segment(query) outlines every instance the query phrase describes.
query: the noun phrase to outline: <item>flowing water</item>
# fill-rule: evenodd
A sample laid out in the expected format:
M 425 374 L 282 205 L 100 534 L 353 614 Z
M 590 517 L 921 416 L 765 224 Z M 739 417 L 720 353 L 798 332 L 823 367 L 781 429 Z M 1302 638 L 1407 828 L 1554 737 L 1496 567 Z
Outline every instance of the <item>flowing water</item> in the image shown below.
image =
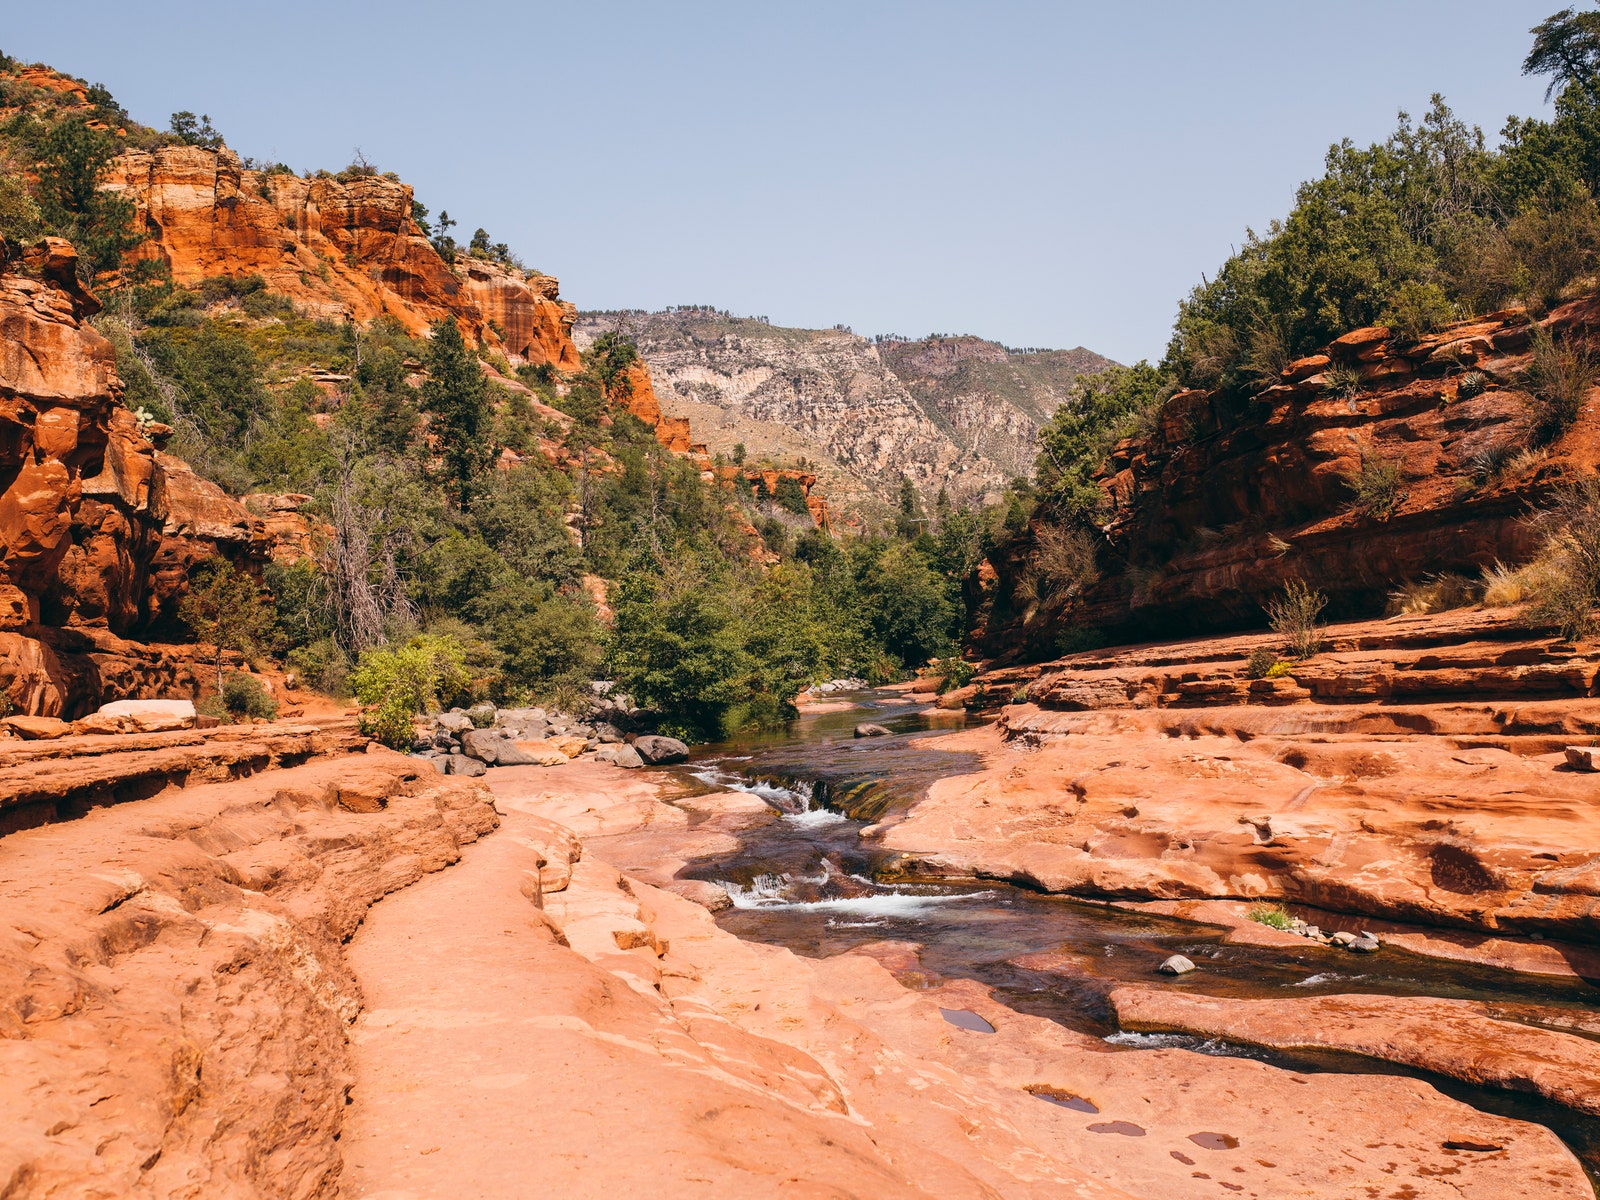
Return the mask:
M 1048 1018 L 1129 1049 L 1178 1046 L 1213 1054 L 1247 1056 L 1299 1070 L 1411 1075 L 1481 1109 L 1548 1125 L 1568 1142 L 1595 1180 L 1600 1180 L 1600 1121 L 1523 1094 L 1477 1088 L 1383 1062 L 1342 1054 L 1284 1053 L 1183 1036 L 1121 1032 L 1106 997 L 1118 985 L 1169 987 L 1240 998 L 1358 993 L 1447 997 L 1589 1009 L 1600 1005 L 1600 988 L 1585 981 L 1523 975 L 1420 957 L 1389 948 L 1365 957 L 1308 943 L 1304 950 L 1223 945 L 1221 930 L 997 884 L 949 885 L 894 880 L 888 854 L 860 834 L 864 827 L 913 801 L 935 780 L 980 769 L 976 755 L 938 749 L 928 738 L 963 726 L 964 714 L 926 710 L 891 692 L 841 696 L 859 705 L 849 711 L 804 716 L 783 728 L 700 749 L 677 773 L 688 791 L 740 790 L 761 797 L 774 811 L 774 819 L 744 830 L 739 853 L 693 864 L 683 874 L 723 885 L 735 903 L 718 918 L 722 926 L 743 937 L 822 958 L 885 939 L 917 943 L 928 976 L 980 980 L 1013 1009 Z M 1180 979 L 1159 975 L 1155 967 L 1174 953 L 1190 957 L 1202 969 Z M 886 726 L 893 736 L 855 740 L 852 728 L 865 720 Z

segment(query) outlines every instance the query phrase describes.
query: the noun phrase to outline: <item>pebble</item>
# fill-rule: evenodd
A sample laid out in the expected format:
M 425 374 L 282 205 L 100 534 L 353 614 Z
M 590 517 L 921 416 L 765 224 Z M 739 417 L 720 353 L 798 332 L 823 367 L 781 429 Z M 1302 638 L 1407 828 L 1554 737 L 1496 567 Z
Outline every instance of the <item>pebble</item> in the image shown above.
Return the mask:
M 1173 955 L 1163 962 L 1158 969 L 1160 973 L 1170 975 L 1179 976 L 1196 970 L 1195 964 L 1189 959 L 1181 955 Z

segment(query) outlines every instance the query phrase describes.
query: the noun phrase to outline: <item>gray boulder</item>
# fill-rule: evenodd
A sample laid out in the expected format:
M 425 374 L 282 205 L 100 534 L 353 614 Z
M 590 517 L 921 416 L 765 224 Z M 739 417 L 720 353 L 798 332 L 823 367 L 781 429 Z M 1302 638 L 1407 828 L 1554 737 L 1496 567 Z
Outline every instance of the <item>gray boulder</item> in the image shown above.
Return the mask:
M 854 738 L 866 738 L 886 736 L 890 735 L 890 731 L 882 725 L 871 723 L 864 723 L 856 726 L 854 732 Z
M 500 760 L 499 756 L 503 748 L 510 745 L 497 731 L 482 729 L 472 729 L 460 735 L 462 751 L 465 755 L 490 765 L 496 765 Z
M 621 744 L 604 746 L 595 753 L 595 761 L 627 769 L 643 768 L 644 760 L 633 746 Z
M 1160 973 L 1176 976 L 1180 976 L 1196 970 L 1195 964 L 1187 958 L 1181 955 L 1173 955 L 1163 962 L 1158 969 Z
M 688 758 L 688 747 L 679 740 L 661 735 L 647 735 L 636 738 L 632 746 L 646 765 L 659 765 L 684 761 Z
M 463 714 L 452 712 L 438 714 L 435 719 L 435 723 L 438 728 L 451 733 L 461 733 L 475 728 L 471 720 Z
M 1358 953 L 1373 953 L 1381 948 L 1381 944 L 1377 938 L 1368 933 L 1364 933 L 1346 945 L 1347 950 Z
M 493 705 L 481 704 L 473 707 L 464 714 L 474 727 L 482 729 L 493 727 L 496 721 L 497 713 Z
M 624 741 L 624 737 L 620 729 L 610 723 L 601 721 L 595 725 L 595 736 L 602 744 L 616 744 Z
M 476 777 L 486 774 L 488 768 L 481 761 L 458 754 L 454 754 L 437 761 L 447 763 L 449 767 L 447 773 L 453 776 Z
M 534 765 L 544 763 L 542 758 L 519 747 L 515 742 L 507 741 L 502 741 L 497 748 L 495 765 L 501 767 L 521 765 Z

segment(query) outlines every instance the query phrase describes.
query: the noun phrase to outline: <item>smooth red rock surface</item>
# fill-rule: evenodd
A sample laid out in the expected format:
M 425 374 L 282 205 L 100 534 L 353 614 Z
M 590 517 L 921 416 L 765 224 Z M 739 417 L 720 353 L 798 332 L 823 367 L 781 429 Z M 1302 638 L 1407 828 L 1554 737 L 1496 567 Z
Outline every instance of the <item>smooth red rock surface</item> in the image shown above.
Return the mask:
M 1486 1003 L 1442 998 L 1345 995 L 1263 1000 L 1240 1000 L 1137 988 L 1119 988 L 1109 998 L 1122 1028 L 1136 1031 L 1185 1032 L 1232 1042 L 1284 1049 L 1334 1050 L 1407 1065 L 1476 1085 L 1535 1093 L 1559 1105 L 1600 1116 L 1600 1044 L 1585 1037 L 1497 1017 L 1497 1007 Z M 1559 1019 L 1562 1010 L 1537 1010 L 1521 1005 L 1517 1010 L 1525 1022 L 1545 1012 Z

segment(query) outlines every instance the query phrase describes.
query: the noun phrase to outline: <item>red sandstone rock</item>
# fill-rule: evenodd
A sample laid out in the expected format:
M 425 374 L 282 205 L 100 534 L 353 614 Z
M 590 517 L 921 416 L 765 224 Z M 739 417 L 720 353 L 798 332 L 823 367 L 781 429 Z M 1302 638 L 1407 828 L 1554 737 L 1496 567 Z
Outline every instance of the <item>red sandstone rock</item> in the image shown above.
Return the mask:
M 1181 1032 L 1286 1050 L 1301 1049 L 1336 1050 L 1414 1067 L 1482 1086 L 1532 1092 L 1558 1104 L 1592 1115 L 1600 1115 L 1600 1045 L 1581 1037 L 1516 1021 L 1496 1019 L 1494 1006 L 1472 1001 L 1419 997 L 1344 995 L 1265 1000 L 1240 1000 L 1164 990 L 1119 987 L 1109 998 L 1122 1028 L 1136 1031 Z M 1539 1016 L 1525 1007 L 1517 1011 L 1524 1021 Z
M 494 827 L 495 817 L 483 792 L 433 775 L 398 755 L 362 755 L 94 811 L 81 819 L 0 839 L 0 905 L 8 915 L 0 940 L 0 1087 L 0 1177 L 17 1200 L 100 1195 L 331 1196 L 338 1186 L 348 1064 L 344 1033 L 362 998 L 339 948 L 374 901 L 458 859 L 461 845 Z M 386 795 L 383 811 L 357 815 L 328 803 L 328 796 L 358 785 Z
M 196 476 L 184 462 L 158 452 L 123 406 L 110 343 L 82 319 L 98 307 L 76 281 L 72 248 L 55 238 L 29 251 L 22 272 L 0 275 L 0 504 L 0 691 L 23 712 L 67 717 L 97 706 L 105 697 L 196 693 L 183 668 L 158 651 L 122 642 L 117 636 L 142 632 L 174 609 L 194 564 L 219 553 L 245 569 L 309 552 L 311 530 L 286 498 L 257 498 L 272 511 L 263 517 Z
M 1543 461 L 1526 463 L 1486 481 L 1474 476 L 1474 457 L 1497 446 L 1520 450 L 1529 443 L 1528 399 L 1515 387 L 1529 361 L 1527 315 L 1510 313 L 1448 327 L 1414 345 L 1400 345 L 1381 327 L 1351 331 L 1318 355 L 1292 363 L 1283 381 L 1243 399 L 1218 392 L 1181 391 L 1166 401 L 1151 437 L 1113 449 L 1098 480 L 1108 499 L 1106 573 L 1070 604 L 1041 605 L 1013 593 L 1033 548 L 1027 537 L 1007 549 L 995 565 L 1001 578 L 983 640 L 990 653 L 1042 655 L 1065 623 L 1125 633 L 1127 639 L 1264 625 L 1263 605 L 1290 579 L 1301 578 L 1330 596 L 1330 615 L 1380 612 L 1395 585 L 1450 571 L 1474 575 L 1494 562 L 1524 562 L 1538 547 L 1540 534 L 1525 518 L 1562 474 L 1600 468 L 1600 405 L 1588 405 Z M 1397 505 L 1382 518 L 1352 511 L 1349 478 L 1365 456 L 1394 465 L 1403 476 Z M 1600 303 L 1591 298 L 1562 306 L 1543 320 L 1548 329 L 1576 337 L 1600 327 Z M 1362 386 L 1353 396 L 1334 396 L 1314 369 L 1318 357 L 1360 367 Z M 1461 399 L 1458 380 L 1467 361 L 1487 378 L 1487 391 Z

